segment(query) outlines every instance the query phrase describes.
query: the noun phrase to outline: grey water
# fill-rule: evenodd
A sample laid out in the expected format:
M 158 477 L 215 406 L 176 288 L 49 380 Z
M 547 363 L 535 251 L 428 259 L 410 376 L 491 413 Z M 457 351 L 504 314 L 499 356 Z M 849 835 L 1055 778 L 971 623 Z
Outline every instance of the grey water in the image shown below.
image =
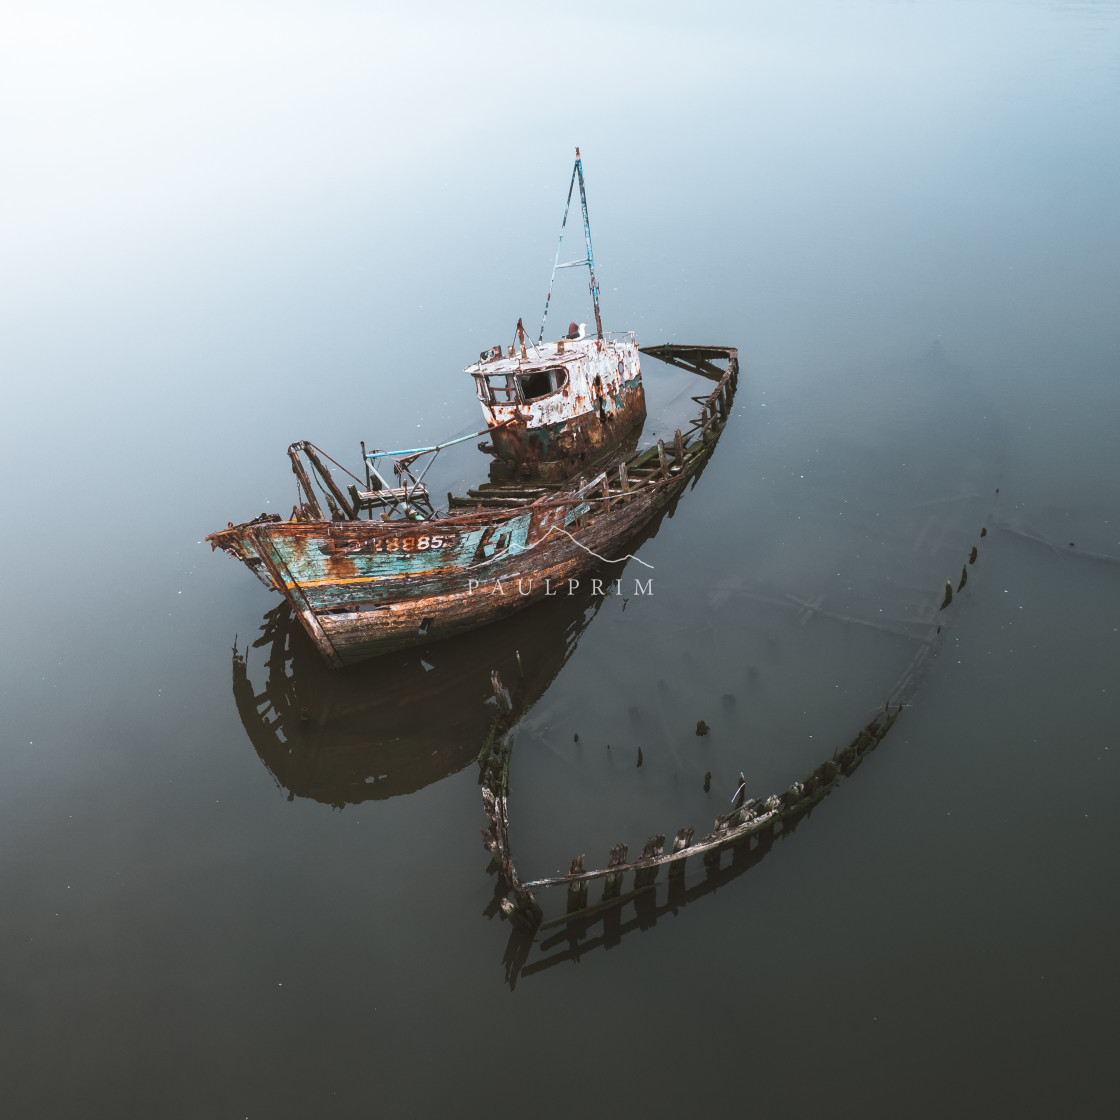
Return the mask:
M 1117 999 L 1120 614 L 1120 8 L 1114 3 L 801 3 L 608 5 L 601 12 L 434 5 L 418 15 L 341 4 L 161 7 L 17 4 L 0 18 L 0 179 L 4 642 L 0 646 L 0 1106 L 5 1116 L 251 1116 L 675 1114 L 741 1108 L 807 1116 L 1108 1114 Z M 660 341 L 736 345 L 742 368 L 733 413 L 708 468 L 620 572 L 622 595 L 565 597 L 473 635 L 330 674 L 268 590 L 204 542 L 206 533 L 296 500 L 284 448 L 305 437 L 354 468 L 360 445 L 408 448 L 482 427 L 466 364 L 523 320 L 536 335 L 576 143 L 583 155 L 605 327 Z M 858 771 L 758 859 L 687 868 L 683 901 L 666 886 L 581 928 L 554 925 L 520 941 L 499 914 L 474 760 L 493 717 L 489 671 L 498 668 L 515 702 L 510 838 L 522 877 L 541 878 L 688 824 L 705 833 L 745 773 L 752 797 L 778 792 L 845 744 L 889 699 L 906 705 L 892 731 Z M 671 434 L 704 386 L 647 358 L 648 441 Z M 432 468 L 434 494 L 482 480 L 487 459 L 466 442 Z M 572 269 L 558 279 L 548 331 L 591 318 L 585 278 Z M 564 914 L 564 896 L 540 892 L 548 921 Z

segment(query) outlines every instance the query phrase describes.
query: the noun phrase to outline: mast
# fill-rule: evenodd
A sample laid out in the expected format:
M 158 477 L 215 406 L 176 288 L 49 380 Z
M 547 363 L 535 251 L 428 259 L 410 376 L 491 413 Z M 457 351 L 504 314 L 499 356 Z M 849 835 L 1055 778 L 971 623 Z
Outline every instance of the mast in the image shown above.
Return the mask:
M 594 273 L 592 246 L 581 157 L 577 146 L 573 171 L 563 217 L 556 255 L 547 295 L 538 341 L 542 342 L 556 271 L 562 268 L 577 267 L 586 264 L 589 269 L 590 278 L 589 287 L 593 302 L 597 336 L 600 341 L 603 336 L 599 304 L 599 292 Z M 577 177 L 579 183 L 581 204 L 584 223 L 586 250 L 586 259 L 559 264 L 559 257 L 574 187 Z
M 603 336 L 599 304 L 599 292 L 597 283 L 595 278 L 591 238 L 581 157 L 578 146 L 576 150 L 575 169 L 578 175 L 587 251 L 587 262 L 589 269 L 589 287 L 593 302 L 597 335 L 598 340 L 602 340 Z

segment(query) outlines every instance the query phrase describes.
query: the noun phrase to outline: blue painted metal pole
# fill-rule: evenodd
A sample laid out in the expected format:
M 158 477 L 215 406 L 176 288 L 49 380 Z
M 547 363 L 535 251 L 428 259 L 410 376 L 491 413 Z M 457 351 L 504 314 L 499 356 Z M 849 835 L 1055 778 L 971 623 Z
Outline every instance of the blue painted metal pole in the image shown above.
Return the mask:
M 576 178 L 576 169 L 574 166 L 563 217 L 556 255 L 548 289 L 542 322 L 538 339 L 538 343 L 542 342 L 545 324 L 549 308 L 552 290 L 559 261 L 560 252 Z
M 598 339 L 602 341 L 603 335 L 599 304 L 599 292 L 594 272 L 593 254 L 585 189 L 580 153 L 577 146 L 576 151 L 575 170 L 578 176 L 587 250 L 587 260 L 590 276 L 589 286 L 593 301 L 597 335 Z
M 375 450 L 366 453 L 366 459 L 371 461 L 383 457 L 398 458 L 406 456 L 414 456 L 426 453 L 436 452 L 450 446 L 485 435 L 505 426 L 511 421 L 507 420 L 499 424 L 488 427 L 476 432 L 452 439 L 432 446 L 392 451 Z

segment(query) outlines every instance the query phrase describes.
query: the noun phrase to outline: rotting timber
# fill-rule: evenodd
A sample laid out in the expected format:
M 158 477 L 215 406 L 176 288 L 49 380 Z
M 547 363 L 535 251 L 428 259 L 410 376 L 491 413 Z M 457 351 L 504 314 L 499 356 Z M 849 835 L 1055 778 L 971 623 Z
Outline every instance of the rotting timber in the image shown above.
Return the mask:
M 340 488 L 318 449 L 307 443 L 292 444 L 289 453 L 303 499 L 287 521 L 268 515 L 207 536 L 212 545 L 243 561 L 268 586 L 280 592 L 328 662 L 338 667 L 383 652 L 440 639 L 478 627 L 565 589 L 602 562 L 625 553 L 628 541 L 673 501 L 709 459 L 729 417 L 739 374 L 736 348 L 668 345 L 641 350 L 716 381 L 690 426 L 677 430 L 673 439 L 608 464 L 591 477 L 582 476 L 558 485 L 492 484 L 450 501 L 447 513 L 438 514 L 405 455 L 394 466 L 403 485 L 391 488 L 374 472 L 370 489 Z M 318 502 L 313 474 L 329 515 Z

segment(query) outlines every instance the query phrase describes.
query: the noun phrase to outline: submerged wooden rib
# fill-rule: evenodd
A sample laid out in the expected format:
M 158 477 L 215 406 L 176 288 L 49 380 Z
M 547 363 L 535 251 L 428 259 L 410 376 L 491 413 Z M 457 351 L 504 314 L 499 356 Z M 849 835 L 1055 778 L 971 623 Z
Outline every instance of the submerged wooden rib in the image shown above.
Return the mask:
M 938 619 L 949 604 L 932 607 L 913 657 L 890 692 L 893 699 L 849 743 L 785 790 L 762 799 L 746 799 L 743 775 L 730 813 L 717 816 L 711 832 L 695 840 L 692 826 L 678 829 L 667 852 L 665 834 L 651 835 L 638 858 L 629 860 L 627 843 L 614 844 L 605 867 L 587 871 L 583 853 L 573 859 L 568 874 L 522 881 L 514 862 L 509 839 L 509 771 L 512 746 L 511 720 L 496 719 L 479 756 L 480 780 L 489 827 L 483 831 L 484 844 L 492 853 L 501 876 L 500 909 L 514 927 L 505 958 L 508 982 L 515 984 L 539 929 L 566 925 L 569 950 L 525 968 L 526 974 L 572 958 L 597 944 L 612 945 L 625 929 L 647 928 L 657 908 L 652 898 L 660 868 L 668 867 L 669 898 L 662 910 L 675 910 L 691 896 L 707 893 L 722 881 L 721 859 L 726 851 L 735 853 L 727 878 L 739 874 L 765 855 L 779 829 L 783 836 L 858 768 L 889 731 L 904 708 L 900 698 L 913 690 L 917 676 L 943 631 Z M 640 911 L 637 919 L 625 927 L 615 920 L 612 937 L 580 943 L 581 930 L 631 901 Z M 543 914 L 533 890 L 567 886 L 567 914 L 542 924 Z M 707 882 L 687 890 L 684 884 L 686 860 L 701 855 Z M 589 884 L 596 879 L 605 881 L 600 901 L 589 904 Z M 963 573 L 977 561 L 978 548 L 972 546 Z M 632 890 L 622 893 L 624 875 L 633 874 Z M 541 944 L 551 949 L 565 934 Z M 494 680 L 495 694 L 501 690 L 500 681 Z

